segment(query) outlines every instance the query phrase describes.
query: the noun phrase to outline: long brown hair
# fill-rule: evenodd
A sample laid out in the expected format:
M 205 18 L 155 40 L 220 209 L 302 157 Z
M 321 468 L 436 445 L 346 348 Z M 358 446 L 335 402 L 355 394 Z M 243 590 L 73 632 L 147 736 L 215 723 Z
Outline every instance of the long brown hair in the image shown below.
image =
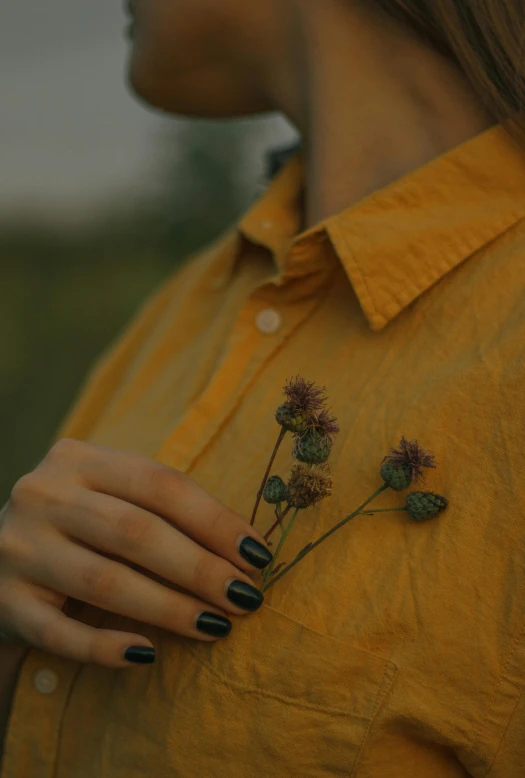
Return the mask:
M 377 4 L 403 22 L 408 22 L 425 39 L 445 54 L 454 58 L 466 74 L 477 93 L 495 119 L 503 123 L 509 131 L 519 135 L 521 142 L 525 139 L 525 0 L 374 0 Z

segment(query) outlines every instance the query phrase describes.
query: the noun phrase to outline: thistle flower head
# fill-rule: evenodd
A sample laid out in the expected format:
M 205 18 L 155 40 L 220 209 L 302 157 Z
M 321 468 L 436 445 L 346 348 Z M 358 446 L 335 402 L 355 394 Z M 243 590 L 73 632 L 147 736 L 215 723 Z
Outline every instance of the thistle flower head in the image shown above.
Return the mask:
M 288 486 L 288 496 L 289 502 L 293 507 L 303 509 L 314 505 L 323 499 L 331 495 L 332 481 L 329 466 L 325 464 L 310 467 L 301 463 L 293 466 Z
M 447 499 L 441 495 L 431 492 L 412 492 L 407 495 L 406 508 L 411 519 L 415 521 L 424 521 L 437 515 L 447 507 L 448 503 Z
M 302 434 L 308 429 L 310 413 L 297 409 L 293 402 L 287 401 L 278 408 L 275 415 L 277 422 L 285 429 L 295 434 Z
M 293 404 L 298 411 L 309 412 L 322 409 L 326 401 L 325 388 L 316 386 L 314 382 L 306 381 L 302 376 L 297 376 L 287 382 L 283 390 L 287 400 Z
M 305 432 L 308 433 L 314 432 L 323 437 L 329 439 L 330 443 L 332 443 L 335 436 L 340 432 L 340 428 L 337 422 L 337 418 L 328 409 L 324 408 L 319 411 L 313 413 L 309 416 Z
M 325 463 L 329 458 L 332 447 L 331 439 L 314 431 L 296 436 L 292 454 L 293 457 L 301 462 L 306 463 L 311 465 Z
M 276 504 L 287 501 L 288 497 L 288 492 L 287 487 L 283 480 L 278 476 L 274 475 L 269 478 L 264 489 L 263 496 L 265 501 L 270 504 Z
M 399 466 L 387 461 L 383 463 L 380 469 L 380 474 L 383 479 L 385 484 L 396 491 L 402 491 L 409 488 L 412 482 L 412 471 L 409 465 L 403 465 Z
M 416 440 L 407 441 L 403 436 L 397 449 L 392 448 L 390 454 L 383 459 L 383 463 L 386 462 L 396 467 L 403 468 L 409 468 L 411 476 L 413 482 L 417 483 L 423 479 L 423 468 L 435 468 L 436 466 L 434 455 L 422 448 Z

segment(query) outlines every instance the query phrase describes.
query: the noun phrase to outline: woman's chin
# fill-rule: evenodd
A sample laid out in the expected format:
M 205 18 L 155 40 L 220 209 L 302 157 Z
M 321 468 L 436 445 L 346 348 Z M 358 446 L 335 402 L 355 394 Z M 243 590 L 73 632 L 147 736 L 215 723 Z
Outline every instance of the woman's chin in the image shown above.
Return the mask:
M 149 106 L 163 110 L 168 110 L 166 103 L 166 96 L 163 90 L 159 88 L 158 80 L 153 77 L 149 74 L 148 69 L 144 68 L 140 56 L 138 55 L 135 47 L 133 47 L 128 61 L 127 70 L 127 84 L 131 92 L 138 98 Z
M 203 78 L 200 83 L 196 83 L 196 79 L 181 79 L 162 77 L 145 67 L 141 58 L 134 49 L 130 57 L 127 74 L 128 85 L 135 96 L 150 107 L 170 114 L 196 118 L 213 119 L 233 118 L 258 114 L 272 110 L 268 106 L 262 105 L 250 95 L 243 96 L 239 91 L 223 88 L 218 84 L 212 84 L 212 79 Z

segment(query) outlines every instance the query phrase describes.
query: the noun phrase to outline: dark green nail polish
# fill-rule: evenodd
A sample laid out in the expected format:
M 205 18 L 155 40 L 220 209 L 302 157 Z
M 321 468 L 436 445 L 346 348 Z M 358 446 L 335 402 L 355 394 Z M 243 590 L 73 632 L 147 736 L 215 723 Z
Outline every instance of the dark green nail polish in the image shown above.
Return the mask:
M 262 569 L 269 565 L 273 558 L 272 553 L 267 548 L 257 541 L 247 535 L 240 544 L 239 550 L 244 559 L 257 568 Z
M 196 624 L 197 629 L 206 634 L 218 637 L 225 637 L 230 633 L 232 626 L 232 622 L 228 619 L 211 612 L 204 612 L 200 614 Z
M 127 648 L 124 654 L 124 658 L 131 663 L 140 664 L 150 664 L 154 662 L 156 653 L 154 648 L 146 646 L 134 646 Z
M 252 612 L 258 609 L 264 601 L 264 597 L 258 589 L 240 580 L 234 580 L 230 585 L 227 592 L 228 599 L 236 605 L 244 609 Z

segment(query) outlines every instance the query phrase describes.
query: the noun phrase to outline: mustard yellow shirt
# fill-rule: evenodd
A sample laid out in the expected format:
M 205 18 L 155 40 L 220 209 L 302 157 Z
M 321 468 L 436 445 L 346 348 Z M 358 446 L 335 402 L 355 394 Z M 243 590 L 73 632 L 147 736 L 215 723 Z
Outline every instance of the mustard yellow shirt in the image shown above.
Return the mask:
M 413 524 L 403 512 L 357 517 L 267 591 L 265 604 L 254 616 L 236 617 L 230 637 L 216 643 L 200 643 L 85 606 L 79 617 L 90 623 L 143 632 L 158 649 L 156 665 L 119 671 L 81 665 L 32 650 L 21 673 L 7 736 L 2 778 L 243 778 L 274 776 L 384 778 L 522 778 L 525 774 L 525 198 L 525 154 L 498 125 L 306 232 L 300 233 L 301 156 L 292 159 L 242 221 L 210 248 L 173 274 L 99 363 L 60 434 L 139 452 L 185 472 L 247 519 L 279 429 L 272 418 L 286 380 L 298 374 L 326 386 L 341 427 L 330 461 L 334 479 L 333 497 L 300 514 L 283 556 L 286 561 L 355 508 L 380 485 L 379 462 L 403 435 L 434 451 L 439 467 L 428 474 L 425 487 L 448 497 L 449 509 L 431 521 Z M 286 476 L 292 462 L 289 443 L 282 448 L 273 471 Z M 273 512 L 264 504 L 255 525 L 263 532 L 273 523 Z M 381 496 L 381 507 L 399 506 L 401 495 L 390 490 Z

